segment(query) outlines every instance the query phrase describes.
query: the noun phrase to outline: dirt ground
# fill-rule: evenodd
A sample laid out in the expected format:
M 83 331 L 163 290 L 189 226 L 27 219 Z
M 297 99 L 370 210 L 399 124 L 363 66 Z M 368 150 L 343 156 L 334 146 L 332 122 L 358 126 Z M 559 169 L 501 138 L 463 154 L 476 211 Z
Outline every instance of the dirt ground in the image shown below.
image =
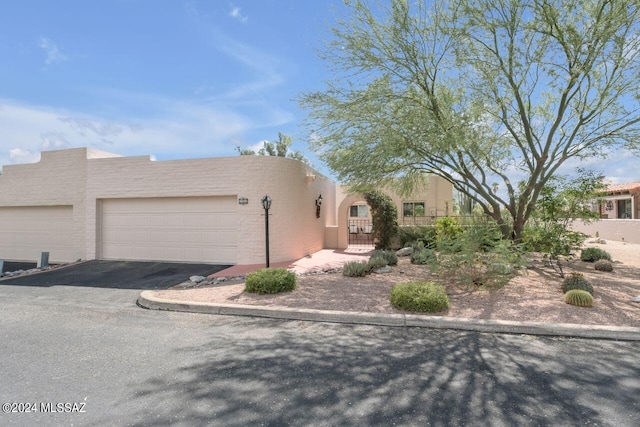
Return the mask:
M 607 241 L 603 244 L 590 240 L 584 246 L 600 247 L 610 253 L 614 261 L 614 271 L 609 273 L 595 270 L 593 264 L 576 259 L 565 266 L 565 273 L 580 272 L 594 285 L 594 307 L 582 308 L 566 304 L 561 288 L 562 280 L 558 274 L 538 260 L 532 259 L 526 268 L 503 288 L 486 290 L 465 288 L 451 283 L 445 279 L 433 276 L 428 267 L 411 264 L 408 258 L 401 258 L 390 274 L 372 274 L 362 278 L 348 278 L 339 273 L 304 275 L 298 277 L 298 286 L 296 291 L 274 295 L 257 295 L 244 292 L 244 283 L 230 282 L 193 289 L 173 289 L 156 292 L 157 297 L 176 300 L 251 305 L 288 307 L 360 312 L 387 313 L 403 313 L 391 305 L 389 300 L 390 290 L 393 284 L 423 279 L 433 280 L 445 286 L 452 308 L 434 315 L 448 317 L 600 325 L 640 327 L 640 302 L 632 302 L 633 298 L 640 296 L 640 245 L 621 242 Z

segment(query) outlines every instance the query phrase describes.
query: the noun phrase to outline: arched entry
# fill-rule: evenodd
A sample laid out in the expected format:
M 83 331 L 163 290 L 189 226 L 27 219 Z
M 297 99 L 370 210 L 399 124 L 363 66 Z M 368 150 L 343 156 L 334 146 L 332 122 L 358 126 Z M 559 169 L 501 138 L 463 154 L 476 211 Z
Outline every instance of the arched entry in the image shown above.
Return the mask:
M 339 204 L 338 211 L 338 244 L 340 248 L 355 247 L 373 247 L 375 242 L 372 231 L 372 222 L 370 209 L 362 195 L 349 195 Z

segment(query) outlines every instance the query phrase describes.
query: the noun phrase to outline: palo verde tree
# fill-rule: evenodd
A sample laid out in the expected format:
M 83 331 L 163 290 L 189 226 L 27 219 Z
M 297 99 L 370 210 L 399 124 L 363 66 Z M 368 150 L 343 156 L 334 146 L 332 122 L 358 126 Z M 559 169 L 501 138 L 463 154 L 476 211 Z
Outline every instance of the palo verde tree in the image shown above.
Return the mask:
M 361 0 L 346 1 L 350 16 L 336 25 L 324 56 L 336 74 L 324 90 L 301 95 L 301 105 L 310 110 L 309 125 L 315 136 L 315 149 L 340 180 L 348 184 L 380 185 L 397 177 L 413 178 L 428 172 L 448 180 L 457 191 L 471 198 L 484 213 L 497 221 L 504 235 L 519 241 L 545 185 L 568 160 L 602 156 L 623 149 L 637 150 L 640 140 L 640 0 L 458 0 L 424 1 L 396 0 L 374 3 Z
M 304 163 L 309 164 L 308 160 L 300 151 L 290 150 L 290 146 L 292 145 L 292 140 L 290 136 L 279 132 L 278 135 L 278 141 L 263 141 L 263 147 L 257 152 L 249 148 L 244 148 L 236 147 L 236 151 L 241 155 L 251 155 L 272 156 L 276 156 L 290 158 L 301 161 Z

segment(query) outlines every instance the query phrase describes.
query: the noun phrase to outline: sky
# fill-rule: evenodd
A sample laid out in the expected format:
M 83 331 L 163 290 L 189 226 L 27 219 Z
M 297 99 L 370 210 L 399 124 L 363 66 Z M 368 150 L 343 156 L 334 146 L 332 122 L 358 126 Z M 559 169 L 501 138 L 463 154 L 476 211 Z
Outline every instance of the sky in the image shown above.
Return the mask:
M 265 140 L 276 141 L 280 131 L 294 138 L 292 149 L 302 151 L 321 172 L 332 175 L 308 148 L 308 132 L 301 123 L 307 113 L 298 106 L 297 99 L 301 93 L 322 89 L 330 76 L 327 66 L 317 55 L 330 36 L 329 26 L 346 13 L 341 0 L 106 0 L 98 1 L 76 0 L 2 0 L 0 14 L 0 165 L 37 162 L 41 151 L 85 146 L 127 156 L 148 155 L 157 160 L 163 160 L 237 155 L 235 147 L 256 148 Z M 612 183 L 640 180 L 636 172 L 637 158 L 625 152 L 606 161 L 595 159 L 587 165 L 571 160 L 563 170 L 568 171 L 577 166 L 590 166 L 602 171 Z
M 307 134 L 301 123 L 306 113 L 298 107 L 297 98 L 301 92 L 321 89 L 327 68 L 317 55 L 328 34 L 329 25 L 343 9 L 341 0 L 248 0 L 244 1 L 208 0 L 111 0 L 99 1 L 73 0 L 11 1 L 5 0 L 0 14 L 0 165 L 39 161 L 40 151 L 86 146 L 123 155 L 149 155 L 158 160 L 237 155 L 235 147 L 253 147 L 265 140 L 276 141 L 280 131 L 294 138 L 293 149 L 302 150 L 318 165 L 307 145 Z

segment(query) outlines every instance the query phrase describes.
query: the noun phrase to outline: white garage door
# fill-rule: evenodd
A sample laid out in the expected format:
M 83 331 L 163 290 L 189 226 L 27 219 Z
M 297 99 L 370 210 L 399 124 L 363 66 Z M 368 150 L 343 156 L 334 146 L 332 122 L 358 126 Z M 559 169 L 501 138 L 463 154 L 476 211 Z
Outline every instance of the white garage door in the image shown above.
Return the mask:
M 101 259 L 194 262 L 228 264 L 235 264 L 237 248 L 237 230 L 236 197 L 226 197 L 147 198 L 143 199 L 106 199 L 101 201 Z
M 73 206 L 46 206 L 42 207 L 0 207 L 0 260 L 35 261 L 39 259 L 40 253 L 44 251 L 49 252 L 49 261 L 54 262 L 68 262 L 77 259 L 78 255 L 73 246 Z

